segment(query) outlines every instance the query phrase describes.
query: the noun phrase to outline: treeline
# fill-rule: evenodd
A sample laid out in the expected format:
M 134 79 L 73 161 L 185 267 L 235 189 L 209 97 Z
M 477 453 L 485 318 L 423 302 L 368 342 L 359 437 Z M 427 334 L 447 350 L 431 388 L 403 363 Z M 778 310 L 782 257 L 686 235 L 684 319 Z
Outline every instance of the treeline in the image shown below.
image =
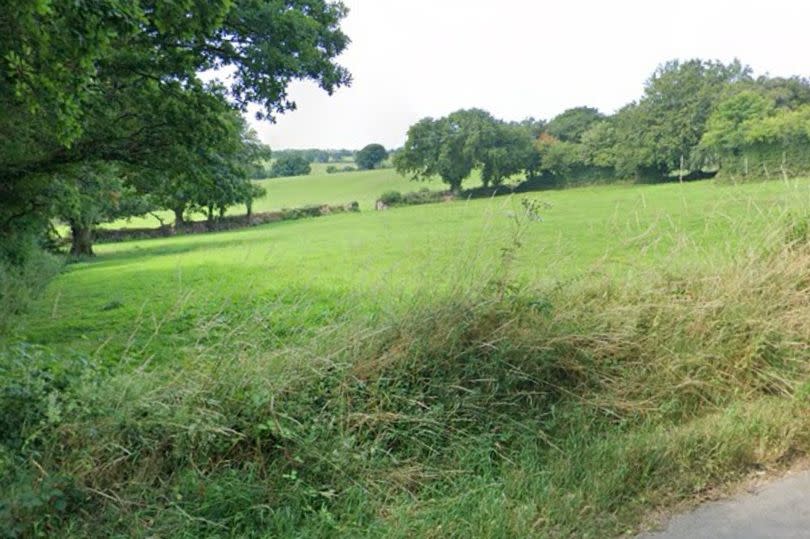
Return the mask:
M 246 204 L 248 212 L 261 191 L 249 181 L 259 164 L 270 160 L 269 149 L 260 144 L 241 116 L 251 102 L 260 106 L 260 116 L 271 117 L 294 107 L 285 90 L 293 79 L 310 79 L 329 92 L 350 82 L 350 74 L 334 60 L 350 42 L 339 26 L 347 11 L 341 3 L 324 0 L 288 0 L 284 2 L 236 2 L 220 0 L 157 3 L 150 0 L 97 0 L 86 2 L 8 0 L 0 17 L 0 172 L 0 277 L 42 248 L 55 221 L 67 223 L 72 231 L 72 254 L 91 255 L 93 228 L 102 222 L 157 210 L 171 210 L 179 227 L 190 212 L 200 211 L 211 221 L 219 219 L 232 204 Z M 226 83 L 203 81 L 197 74 L 215 68 L 232 68 L 233 74 Z
M 584 182 L 617 180 L 658 181 L 706 178 L 718 173 L 738 177 L 790 176 L 810 172 L 810 80 L 803 78 L 753 77 L 751 69 L 737 61 L 728 64 L 697 59 L 684 62 L 672 61 L 660 66 L 646 82 L 642 97 L 608 116 L 588 106 L 569 109 L 549 121 L 530 119 L 520 122 L 504 122 L 479 109 L 461 110 L 439 119 L 425 118 L 409 128 L 406 144 L 393 158 L 399 172 L 421 180 L 438 175 L 456 192 L 476 168 L 485 186 L 496 186 L 516 174 L 541 185 L 570 185 Z
M 254 174 L 254 179 L 298 176 L 311 174 L 311 163 L 333 163 L 326 168 L 326 172 L 331 174 L 359 170 L 370 170 L 380 167 L 388 157 L 388 152 L 381 144 L 372 143 L 357 151 L 347 150 L 319 150 L 315 149 L 301 150 L 280 150 L 273 153 L 274 160 L 271 165 L 258 168 Z M 354 163 L 356 167 L 350 164 Z
M 275 158 L 280 159 L 291 157 L 299 157 L 309 163 L 338 163 L 352 161 L 355 154 L 355 150 L 343 149 L 287 149 L 285 150 L 277 150 L 273 153 Z

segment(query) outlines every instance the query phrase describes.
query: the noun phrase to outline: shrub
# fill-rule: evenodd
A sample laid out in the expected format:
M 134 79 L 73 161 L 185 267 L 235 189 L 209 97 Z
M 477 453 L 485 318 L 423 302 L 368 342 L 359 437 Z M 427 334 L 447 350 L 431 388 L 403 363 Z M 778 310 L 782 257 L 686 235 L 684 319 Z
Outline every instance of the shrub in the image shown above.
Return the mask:
M 398 204 L 402 202 L 402 194 L 398 191 L 387 191 L 380 196 L 379 200 L 386 205 L 391 206 Z
M 427 188 L 423 188 L 418 191 L 404 194 L 402 200 L 402 204 L 415 205 L 439 202 L 443 201 L 447 195 L 447 193 L 440 191 L 432 191 Z
M 354 166 L 348 165 L 342 167 L 338 167 L 334 165 L 330 165 L 326 168 L 326 172 L 329 174 L 352 172 L 357 170 Z
M 297 155 L 283 156 L 274 161 L 271 166 L 270 173 L 271 177 L 288 177 L 306 175 L 311 174 L 311 167 L 310 162 L 306 160 L 303 156 Z
M 33 246 L 19 264 L 13 264 L 0 260 L 0 332 L 8 327 L 14 317 L 25 310 L 36 296 L 52 278 L 58 274 L 64 262 L 56 256 L 45 252 Z
M 379 202 L 381 202 L 387 206 L 408 205 L 418 205 L 445 201 L 449 195 L 447 192 L 439 191 L 432 191 L 427 188 L 423 188 L 418 191 L 403 194 L 397 191 L 390 191 L 385 193 L 379 198 Z

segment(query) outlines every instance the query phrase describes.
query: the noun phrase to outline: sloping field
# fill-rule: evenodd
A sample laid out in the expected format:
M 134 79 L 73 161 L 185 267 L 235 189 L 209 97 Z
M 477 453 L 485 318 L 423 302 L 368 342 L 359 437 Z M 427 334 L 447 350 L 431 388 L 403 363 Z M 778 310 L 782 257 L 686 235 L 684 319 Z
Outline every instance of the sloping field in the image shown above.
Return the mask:
M 25 532 L 68 536 L 275 537 L 605 537 L 643 528 L 645 515 L 736 480 L 752 468 L 780 465 L 810 448 L 810 319 L 808 225 L 810 181 L 738 185 L 707 182 L 650 186 L 605 186 L 329 216 L 227 232 L 99 246 L 96 260 L 70 265 L 2 343 L 2 374 L 12 389 L 1 401 L 7 447 L 18 447 L 0 461 L 5 493 L 0 501 L 1 516 Z
M 520 196 L 393 209 L 379 213 L 365 208 L 362 213 L 267 225 L 248 230 L 97 246 L 98 259 L 74 265 L 51 285 L 36 309 L 24 322 L 22 334 L 35 341 L 90 350 L 106 342 L 105 350 L 154 330 L 145 320 L 175 321 L 177 331 L 161 332 L 147 339 L 151 349 L 167 338 L 173 350 L 164 354 L 174 358 L 177 344 L 196 340 L 192 335 L 206 318 L 218 316 L 221 324 L 257 309 L 268 309 L 276 302 L 314 303 L 320 321 L 348 300 L 354 310 L 384 306 L 415 293 L 436 294 L 500 264 L 501 250 L 511 244 L 514 231 L 513 216 L 521 212 Z M 658 264 L 673 269 L 722 264 L 746 249 L 759 249 L 769 227 L 792 209 L 799 212 L 810 204 L 810 182 L 789 183 L 778 182 L 733 186 L 707 182 L 681 185 L 597 187 L 539 193 L 528 196 L 551 204 L 540 211 L 543 220 L 528 224 L 515 262 L 521 280 L 547 282 L 608 273 L 629 281 Z M 285 200 L 304 195 L 308 184 L 316 193 L 324 178 L 286 180 L 291 191 Z M 374 177 L 373 186 L 349 193 L 370 195 L 382 185 L 372 173 L 362 173 L 351 182 Z M 301 322 L 285 308 L 274 314 Z
M 317 204 L 343 204 L 354 201 L 358 202 L 362 210 L 371 210 L 379 196 L 387 191 L 394 190 L 408 192 L 426 188 L 437 190 L 445 188 L 439 179 L 427 182 L 414 182 L 402 176 L 392 169 L 385 169 L 328 174 L 324 171 L 327 165 L 313 164 L 313 172 L 308 176 L 269 179 L 255 181 L 267 191 L 266 196 L 256 201 L 253 208 L 255 212 L 271 211 Z M 108 228 L 127 228 L 156 227 L 160 225 L 159 221 L 150 215 L 104 224 Z M 229 208 L 228 215 L 244 215 L 245 209 L 242 205 Z M 156 212 L 167 222 L 171 224 L 173 217 L 170 211 Z M 205 219 L 201 213 L 192 217 L 199 220 Z M 471 181 L 471 186 L 475 186 L 475 181 Z

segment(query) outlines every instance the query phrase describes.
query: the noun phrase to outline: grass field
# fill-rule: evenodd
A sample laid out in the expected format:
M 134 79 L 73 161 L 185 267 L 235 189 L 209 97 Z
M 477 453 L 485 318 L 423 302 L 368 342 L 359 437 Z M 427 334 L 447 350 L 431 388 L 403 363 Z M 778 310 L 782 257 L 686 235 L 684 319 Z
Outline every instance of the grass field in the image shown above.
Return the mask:
M 774 465 L 808 448 L 808 252 L 790 242 L 807 234 L 810 180 L 730 185 L 714 182 L 645 186 L 605 186 L 375 211 L 368 206 L 383 190 L 412 190 L 413 184 L 387 170 L 267 181 L 269 197 L 256 210 L 318 202 L 360 201 L 363 212 L 267 225 L 245 230 L 98 246 L 96 260 L 69 265 L 3 341 L 5 352 L 33 364 L 60 356 L 60 374 L 86 364 L 75 392 L 43 393 L 43 424 L 30 439 L 50 477 L 69 477 L 86 501 L 66 500 L 67 517 L 54 509 L 52 520 L 15 508 L 21 523 L 32 518 L 43 531 L 57 524 L 78 537 L 92 529 L 82 507 L 95 507 L 106 533 L 167 536 L 479 537 L 614 536 L 639 526 L 647 514 L 733 480 L 753 467 Z M 31 464 L 21 467 L 15 493 L 42 475 Z M 526 217 L 522 199 L 542 200 L 541 221 Z
M 415 182 L 401 176 L 392 169 L 326 174 L 327 164 L 314 163 L 310 176 L 268 179 L 255 182 L 266 189 L 267 195 L 254 203 L 254 211 L 258 212 L 279 210 L 285 208 L 292 208 L 316 204 L 343 204 L 354 201 L 359 202 L 362 211 L 373 209 L 375 201 L 386 191 L 395 190 L 403 192 L 416 191 L 423 188 L 439 190 L 445 188 L 439 179 L 427 182 Z M 105 224 L 106 228 L 126 228 L 157 227 L 161 223 L 150 215 L 142 217 Z M 242 205 L 230 208 L 229 215 L 245 214 L 245 209 Z M 171 222 L 173 218 L 171 212 L 157 212 L 167 222 Z M 197 214 L 194 219 L 204 219 L 203 214 Z
M 510 214 L 520 211 L 517 197 L 403 208 L 383 212 L 365 211 L 359 214 L 269 225 L 250 230 L 97 246 L 97 260 L 73 265 L 50 288 L 23 326 L 23 335 L 30 340 L 90 351 L 103 344 L 113 358 L 125 343 L 142 332 L 151 352 L 174 358 L 177 344 L 195 342 L 194 329 L 210 316 L 243 316 L 246 304 L 257 306 L 310 298 L 319 317 L 342 305 L 350 295 L 352 304 L 371 305 L 419 291 L 432 294 L 494 264 L 512 232 Z M 552 205 L 543 212 L 544 222 L 533 224 L 519 255 L 520 275 L 529 282 L 552 281 L 594 272 L 608 272 L 629 279 L 659 263 L 675 266 L 721 264 L 743 248 L 755 246 L 765 226 L 792 205 L 802 209 L 810 205 L 808 182 L 788 185 L 774 182 L 737 187 L 707 184 L 596 187 L 532 195 Z M 317 193 L 330 178 L 275 180 L 291 190 L 284 200 L 303 195 L 309 182 Z M 340 187 L 377 175 L 372 186 L 354 197 L 370 196 L 389 180 L 390 170 L 343 179 Z M 153 319 L 180 326 L 150 338 Z M 161 340 L 167 339 L 171 351 L 162 351 Z

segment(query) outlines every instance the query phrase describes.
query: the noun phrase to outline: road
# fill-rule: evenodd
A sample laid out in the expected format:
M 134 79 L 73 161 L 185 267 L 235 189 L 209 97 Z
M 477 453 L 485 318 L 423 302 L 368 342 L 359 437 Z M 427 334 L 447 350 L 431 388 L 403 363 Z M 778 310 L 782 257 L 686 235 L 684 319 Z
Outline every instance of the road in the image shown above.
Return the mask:
M 810 539 L 810 470 L 792 474 L 745 493 L 726 500 L 707 503 L 688 513 L 674 517 L 663 531 L 641 535 L 639 539 Z

